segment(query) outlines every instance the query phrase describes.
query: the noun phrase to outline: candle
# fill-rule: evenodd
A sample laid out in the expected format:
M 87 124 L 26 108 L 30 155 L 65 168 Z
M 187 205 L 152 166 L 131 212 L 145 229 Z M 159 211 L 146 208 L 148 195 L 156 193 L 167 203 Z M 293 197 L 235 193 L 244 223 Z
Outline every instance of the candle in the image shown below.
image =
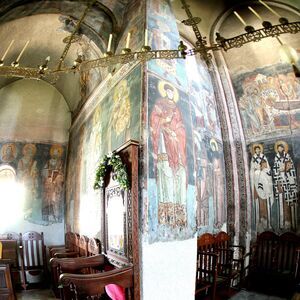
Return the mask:
M 131 34 L 130 31 L 127 36 L 126 45 L 126 47 L 125 48 L 129 49 L 129 46 Z
M 248 8 L 259 20 L 263 21 L 262 17 L 251 7 L 249 5 Z
M 145 29 L 145 44 L 143 45 L 148 46 L 148 31 L 149 30 Z
M 261 0 L 258 1 L 263 5 L 270 11 L 275 15 L 280 18 L 282 17 L 273 9 L 267 4 L 265 3 Z
M 1 61 L 5 61 L 4 60 L 7 54 L 14 42 L 14 40 L 12 40 L 9 45 L 2 57 L 1 60 Z
M 16 58 L 16 62 L 19 62 L 22 56 L 30 41 L 28 40 L 24 46 L 17 59 Z
M 247 25 L 243 18 L 235 11 L 234 12 L 235 16 L 237 17 L 244 26 L 248 26 Z
M 111 50 L 112 38 L 112 34 L 109 35 L 109 40 L 107 50 L 107 52 L 110 52 Z

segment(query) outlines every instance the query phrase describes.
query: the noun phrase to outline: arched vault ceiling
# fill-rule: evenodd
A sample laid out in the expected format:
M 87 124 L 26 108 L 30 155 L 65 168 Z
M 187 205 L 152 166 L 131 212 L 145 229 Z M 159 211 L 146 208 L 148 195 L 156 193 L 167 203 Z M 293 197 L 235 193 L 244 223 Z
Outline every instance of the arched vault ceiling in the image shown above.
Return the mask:
M 48 1 L 40 0 L 2 0 L 0 7 L 0 21 L 6 21 L 18 18 L 21 16 L 28 16 L 33 14 L 48 13 L 58 13 L 71 16 L 75 18 L 79 18 L 83 10 L 90 1 L 79 1 L 81 0 L 65 1 L 60 0 L 58 1 L 52 0 Z M 98 12 L 101 11 L 107 14 L 110 18 L 113 25 L 113 30 L 118 31 L 122 25 L 123 19 L 123 14 L 127 4 L 128 4 L 129 0 L 98 0 L 92 7 L 89 14 L 86 18 L 85 22 L 93 28 L 98 25 Z
M 30 42 L 20 61 L 20 66 L 25 67 L 36 67 L 44 62 L 46 57 L 50 56 L 49 68 L 55 69 L 58 63 L 60 57 L 66 45 L 62 40 L 71 34 L 65 30 L 64 25 L 61 20 L 63 16 L 56 14 L 39 14 L 18 19 L 0 24 L 0 37 L 1 41 L 0 53 L 2 54 L 9 44 L 11 40 L 15 41 L 5 60 L 5 65 L 9 65 L 13 61 L 14 61 L 27 41 L 31 41 Z M 56 82 L 55 86 L 65 98 L 70 110 L 74 111 L 81 99 L 79 81 L 79 73 L 74 74 L 72 73 L 60 76 Z M 97 58 L 101 53 L 98 47 L 89 39 L 84 34 L 80 40 L 72 44 L 65 60 L 66 65 L 71 67 L 78 54 L 83 54 L 91 59 Z M 15 78 L 10 78 L 0 77 L 0 88 L 16 80 Z
M 31 41 L 21 60 L 22 67 L 30 67 L 41 65 L 47 56 L 51 57 L 49 66 L 54 69 L 66 45 L 63 41 L 74 29 L 76 23 L 66 26 L 65 19 L 78 20 L 86 8 L 88 1 L 73 1 L 9 0 L 2 0 L 0 6 L 0 36 L 1 40 L 0 53 L 1 57 L 12 39 L 16 40 L 6 59 L 5 65 L 8 65 L 17 57 L 27 40 Z M 65 61 L 66 65 L 71 65 L 78 54 L 83 54 L 90 59 L 94 59 L 98 58 L 106 47 L 108 39 L 109 33 L 114 32 L 118 32 L 122 26 L 123 18 L 128 0 L 105 0 L 97 2 L 91 7 L 80 28 L 82 38 L 77 42 L 72 44 Z M 80 91 L 80 79 L 78 74 L 68 74 L 60 76 L 55 85 L 66 100 L 71 111 L 75 111 L 79 102 L 82 101 Z M 0 88 L 18 79 L 0 77 Z M 99 70 L 100 74 L 104 70 Z

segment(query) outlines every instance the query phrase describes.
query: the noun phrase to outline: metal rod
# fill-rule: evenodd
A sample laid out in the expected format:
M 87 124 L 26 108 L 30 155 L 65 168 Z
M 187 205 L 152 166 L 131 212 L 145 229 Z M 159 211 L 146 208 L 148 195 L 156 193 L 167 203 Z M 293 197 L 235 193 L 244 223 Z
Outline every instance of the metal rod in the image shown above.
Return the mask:
M 70 48 L 72 41 L 72 40 L 74 36 L 78 31 L 80 27 L 82 22 L 87 14 L 91 6 L 93 6 L 96 1 L 97 0 L 93 0 L 86 8 L 83 14 L 76 25 L 76 26 L 70 37 L 68 42 L 63 51 L 62 55 L 61 55 L 59 63 L 57 67 L 58 70 L 61 69 L 62 64 L 64 61 Z

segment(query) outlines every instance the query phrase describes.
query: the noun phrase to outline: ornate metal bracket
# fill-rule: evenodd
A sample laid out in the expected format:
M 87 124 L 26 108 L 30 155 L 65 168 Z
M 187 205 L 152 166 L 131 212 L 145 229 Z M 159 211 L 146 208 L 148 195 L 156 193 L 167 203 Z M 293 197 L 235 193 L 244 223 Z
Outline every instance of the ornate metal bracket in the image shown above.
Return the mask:
M 257 42 L 265 38 L 272 37 L 277 37 L 282 34 L 288 33 L 295 34 L 300 32 L 300 22 L 296 22 L 273 25 L 268 22 L 265 22 L 266 27 L 255 30 L 252 26 L 248 31 L 248 32 L 232 38 L 227 39 L 223 37 L 218 33 L 216 34 L 217 36 L 216 40 L 218 47 L 223 49 L 226 51 L 233 48 L 237 48 L 241 47 L 245 44 L 252 42 Z

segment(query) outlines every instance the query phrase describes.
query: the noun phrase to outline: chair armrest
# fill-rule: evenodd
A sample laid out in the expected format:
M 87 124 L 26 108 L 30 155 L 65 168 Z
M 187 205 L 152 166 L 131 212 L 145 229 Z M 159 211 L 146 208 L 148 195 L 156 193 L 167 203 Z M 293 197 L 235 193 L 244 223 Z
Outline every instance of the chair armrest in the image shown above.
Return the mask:
M 59 252 L 54 254 L 53 257 L 56 258 L 74 258 L 79 257 L 79 253 L 75 251 L 76 252 L 71 252 L 71 251 L 69 252 L 61 252 L 61 253 Z
M 49 245 L 47 246 L 49 250 L 53 249 L 54 248 L 66 248 L 66 246 L 64 245 Z

